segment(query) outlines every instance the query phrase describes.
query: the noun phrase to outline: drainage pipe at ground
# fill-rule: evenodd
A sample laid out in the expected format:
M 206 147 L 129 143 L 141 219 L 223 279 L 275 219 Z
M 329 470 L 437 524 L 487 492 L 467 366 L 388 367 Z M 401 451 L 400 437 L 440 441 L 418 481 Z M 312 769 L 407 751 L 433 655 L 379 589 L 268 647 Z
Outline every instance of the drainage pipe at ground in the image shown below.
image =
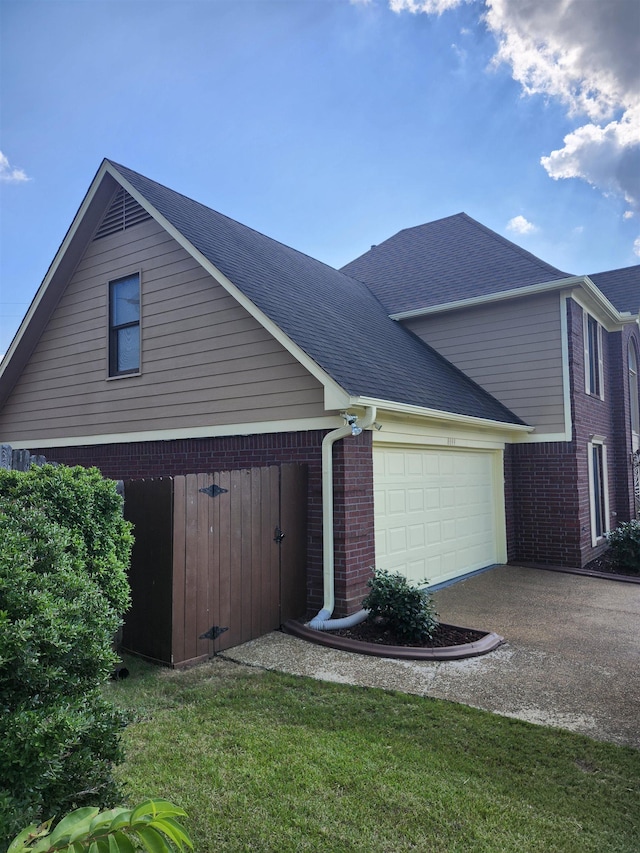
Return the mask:
M 333 460 L 333 445 L 338 441 L 352 435 L 352 421 L 324 436 L 322 444 L 322 493 L 323 515 L 323 590 L 324 598 L 323 607 L 307 625 L 317 630 L 332 630 L 350 627 L 363 621 L 369 613 L 364 610 L 340 619 L 331 619 L 335 605 L 334 519 Z M 362 422 L 358 425 L 362 431 L 373 425 L 376 417 L 376 407 L 367 407 Z

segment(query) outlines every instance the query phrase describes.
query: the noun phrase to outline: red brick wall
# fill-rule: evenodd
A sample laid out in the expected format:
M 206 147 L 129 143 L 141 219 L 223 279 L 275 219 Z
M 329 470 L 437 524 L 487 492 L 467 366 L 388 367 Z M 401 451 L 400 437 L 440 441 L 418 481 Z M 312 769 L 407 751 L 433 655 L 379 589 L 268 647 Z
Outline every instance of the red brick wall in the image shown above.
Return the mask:
M 105 476 L 115 479 L 130 479 L 168 476 L 219 470 L 231 470 L 292 462 L 308 465 L 308 533 L 307 598 L 309 615 L 314 615 L 323 606 L 322 559 L 322 507 L 321 446 L 325 431 L 302 432 L 145 442 L 32 450 L 33 454 L 42 453 L 49 460 L 71 465 L 96 466 Z M 358 437 L 341 440 L 334 445 L 336 616 L 358 610 L 374 558 L 373 513 L 373 475 L 370 431 L 366 431 Z
M 336 616 L 347 615 L 360 609 L 362 600 L 367 593 L 366 583 L 375 564 L 372 446 L 372 432 L 368 430 L 355 438 L 348 438 L 334 445 L 334 520 L 336 572 L 335 576 Z
M 513 490 L 513 455 L 511 447 L 507 445 L 504 452 L 503 461 L 504 485 L 505 511 L 506 534 L 507 560 L 515 560 L 516 556 L 516 520 Z
M 568 442 L 513 445 L 507 448 L 506 457 L 510 459 L 513 501 L 513 513 L 507 524 L 514 528 L 507 537 L 511 547 L 508 553 L 510 562 L 535 562 L 551 565 L 580 566 L 580 532 L 578 518 L 579 503 L 578 498 L 576 462 L 573 444 Z

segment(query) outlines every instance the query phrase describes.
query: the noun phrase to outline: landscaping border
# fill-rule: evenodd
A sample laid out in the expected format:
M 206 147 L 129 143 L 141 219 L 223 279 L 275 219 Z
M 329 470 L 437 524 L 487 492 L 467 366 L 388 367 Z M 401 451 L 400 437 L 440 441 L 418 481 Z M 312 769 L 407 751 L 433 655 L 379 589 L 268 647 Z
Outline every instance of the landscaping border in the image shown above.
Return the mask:
M 404 660 L 431 661 L 457 660 L 479 656 L 493 651 L 506 641 L 503 637 L 495 633 L 487 633 L 477 641 L 456 646 L 432 647 L 394 646 L 361 641 L 334 635 L 329 632 L 312 629 L 294 620 L 288 620 L 282 627 L 284 632 L 311 642 L 339 650 L 374 656 Z

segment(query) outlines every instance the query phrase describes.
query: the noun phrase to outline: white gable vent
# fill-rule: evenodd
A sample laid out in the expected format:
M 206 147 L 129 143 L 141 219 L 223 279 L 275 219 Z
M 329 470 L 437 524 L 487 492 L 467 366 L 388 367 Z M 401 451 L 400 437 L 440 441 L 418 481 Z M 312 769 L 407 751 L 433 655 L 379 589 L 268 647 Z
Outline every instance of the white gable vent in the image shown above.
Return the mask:
M 95 240 L 123 231 L 151 218 L 150 214 L 127 193 L 124 189 L 120 188 L 114 198 L 93 238 Z

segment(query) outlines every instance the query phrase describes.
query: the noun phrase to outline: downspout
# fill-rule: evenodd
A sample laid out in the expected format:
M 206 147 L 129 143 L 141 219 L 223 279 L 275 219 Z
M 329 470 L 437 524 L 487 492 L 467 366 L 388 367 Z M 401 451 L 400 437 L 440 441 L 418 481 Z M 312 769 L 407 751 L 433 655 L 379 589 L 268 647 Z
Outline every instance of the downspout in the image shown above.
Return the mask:
M 346 424 L 332 431 L 325 436 L 322 443 L 322 494 L 323 516 L 323 582 L 324 600 L 323 607 L 313 619 L 308 623 L 309 627 L 319 630 L 328 630 L 350 627 L 363 621 L 369 613 L 365 609 L 341 619 L 331 619 L 335 604 L 334 527 L 333 457 L 332 457 L 333 445 L 338 441 L 353 434 L 353 426 L 358 419 L 345 414 Z M 358 426 L 362 430 L 373 426 L 376 416 L 376 407 L 366 407 L 364 418 Z

